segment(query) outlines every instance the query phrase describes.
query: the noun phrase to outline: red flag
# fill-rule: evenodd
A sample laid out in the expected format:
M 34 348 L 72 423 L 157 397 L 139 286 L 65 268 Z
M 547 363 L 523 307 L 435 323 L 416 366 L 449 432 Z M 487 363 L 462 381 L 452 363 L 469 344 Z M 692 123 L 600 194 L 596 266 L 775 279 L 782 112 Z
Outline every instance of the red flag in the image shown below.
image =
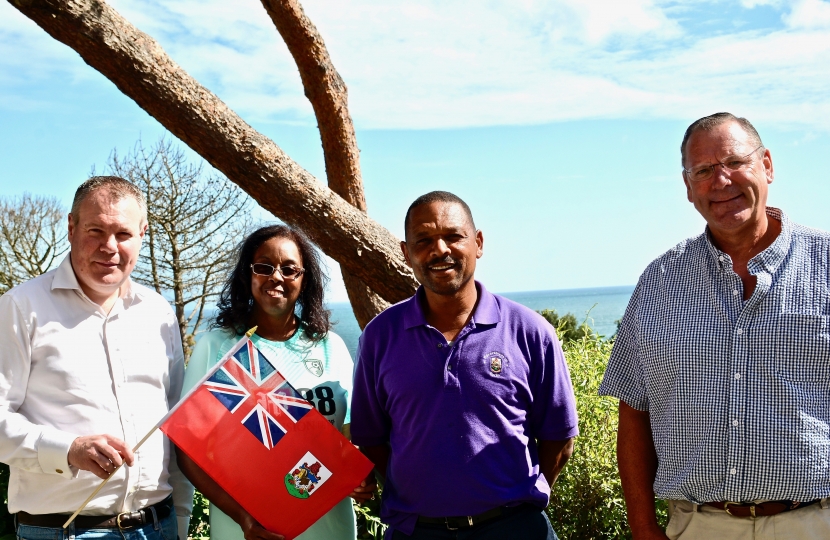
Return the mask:
M 360 484 L 372 469 L 372 464 L 321 414 L 298 393 L 250 341 L 245 336 L 170 413 L 160 426 L 162 431 L 264 527 L 292 539 L 304 531 Z

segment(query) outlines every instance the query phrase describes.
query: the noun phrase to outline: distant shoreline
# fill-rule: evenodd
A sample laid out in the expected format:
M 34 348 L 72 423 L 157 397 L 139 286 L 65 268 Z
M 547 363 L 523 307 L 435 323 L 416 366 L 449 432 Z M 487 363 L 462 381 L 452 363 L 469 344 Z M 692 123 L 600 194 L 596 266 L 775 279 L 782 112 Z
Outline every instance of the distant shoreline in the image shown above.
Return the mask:
M 560 316 L 569 313 L 574 314 L 580 323 L 584 321 L 602 336 L 609 337 L 616 332 L 616 322 L 621 319 L 635 286 L 621 286 L 510 292 L 497 294 L 537 311 L 554 308 Z M 356 354 L 357 345 L 361 332 L 348 302 L 333 302 L 325 304 L 332 313 L 332 319 L 335 323 L 334 332 L 342 337 L 353 356 Z

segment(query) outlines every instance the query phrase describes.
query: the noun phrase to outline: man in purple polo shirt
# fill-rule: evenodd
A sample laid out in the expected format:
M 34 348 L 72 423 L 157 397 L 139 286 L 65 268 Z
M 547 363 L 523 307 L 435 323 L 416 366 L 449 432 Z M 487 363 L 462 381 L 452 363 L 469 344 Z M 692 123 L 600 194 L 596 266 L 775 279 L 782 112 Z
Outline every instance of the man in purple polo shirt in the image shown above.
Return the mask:
M 368 324 L 360 340 L 352 402 L 352 440 L 375 462 L 377 472 L 386 478 L 380 517 L 390 526 L 386 539 L 548 540 L 557 538 L 544 512 L 549 500 L 550 488 L 573 450 L 573 438 L 578 432 L 573 390 L 561 347 L 551 326 L 532 310 L 490 293 L 473 278 L 477 259 L 483 254 L 483 235 L 475 227 L 468 205 L 451 193 L 436 191 L 419 197 L 408 209 L 405 221 L 405 240 L 400 247 L 421 286 L 413 297 L 386 310 Z

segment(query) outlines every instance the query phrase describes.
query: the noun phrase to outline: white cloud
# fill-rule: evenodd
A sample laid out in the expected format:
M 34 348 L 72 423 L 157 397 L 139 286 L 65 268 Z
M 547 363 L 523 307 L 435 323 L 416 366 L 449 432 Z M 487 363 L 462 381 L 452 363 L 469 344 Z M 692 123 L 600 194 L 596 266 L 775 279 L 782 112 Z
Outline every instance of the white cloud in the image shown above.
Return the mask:
M 744 7 L 750 9 L 759 6 L 763 6 L 767 5 L 776 6 L 782 4 L 783 0 L 740 0 L 740 4 Z
M 822 0 L 798 0 L 793 3 L 792 11 L 783 18 L 784 22 L 791 28 L 802 29 L 814 29 L 818 28 L 825 29 L 830 28 L 830 3 Z
M 770 121 L 804 123 L 830 130 L 830 11 L 830 3 L 820 0 L 796 0 L 776 31 L 744 27 L 739 33 L 694 35 L 671 16 L 674 10 L 706 5 L 700 1 L 612 0 L 423 0 L 416 4 L 371 0 L 304 0 L 303 7 L 322 33 L 336 66 L 349 86 L 351 112 L 359 128 L 426 128 L 539 123 L 582 118 L 639 116 L 681 118 L 727 109 Z M 314 122 L 312 110 L 304 96 L 296 67 L 260 3 L 255 0 L 113 0 L 113 5 L 135 25 L 155 37 L 176 61 L 247 119 Z M 0 70 L 21 76 L 57 69 L 69 54 L 23 17 L 5 18 L 12 7 L 0 4 L 0 47 L 15 54 L 0 55 Z M 739 0 L 747 9 L 778 0 Z M 76 61 L 71 69 L 90 70 Z

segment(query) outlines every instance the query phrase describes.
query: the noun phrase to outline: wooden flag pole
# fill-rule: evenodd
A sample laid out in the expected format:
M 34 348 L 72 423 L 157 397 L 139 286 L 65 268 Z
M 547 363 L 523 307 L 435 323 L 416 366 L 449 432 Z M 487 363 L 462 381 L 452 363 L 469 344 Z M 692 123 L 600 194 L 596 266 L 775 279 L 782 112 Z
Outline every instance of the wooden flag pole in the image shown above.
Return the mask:
M 117 467 L 113 471 L 108 477 L 104 479 L 101 483 L 73 514 L 69 518 L 63 525 L 63 529 L 66 529 L 89 503 L 100 491 L 104 486 L 115 474 L 124 464 L 122 460 L 122 464 Z M 137 451 L 161 425 L 169 416 L 173 411 L 171 410 L 168 414 L 151 429 L 136 445 L 133 449 L 133 453 L 137 452 Z M 255 332 L 258 326 L 254 326 L 245 333 L 246 338 L 250 338 Z
M 82 504 L 70 517 L 63 525 L 63 529 L 66 529 L 79 514 L 100 491 L 104 486 L 124 464 L 123 460 L 122 463 L 106 478 L 102 482 Z M 139 441 L 133 449 L 134 454 L 150 436 L 158 429 L 158 425 L 156 425 Z

